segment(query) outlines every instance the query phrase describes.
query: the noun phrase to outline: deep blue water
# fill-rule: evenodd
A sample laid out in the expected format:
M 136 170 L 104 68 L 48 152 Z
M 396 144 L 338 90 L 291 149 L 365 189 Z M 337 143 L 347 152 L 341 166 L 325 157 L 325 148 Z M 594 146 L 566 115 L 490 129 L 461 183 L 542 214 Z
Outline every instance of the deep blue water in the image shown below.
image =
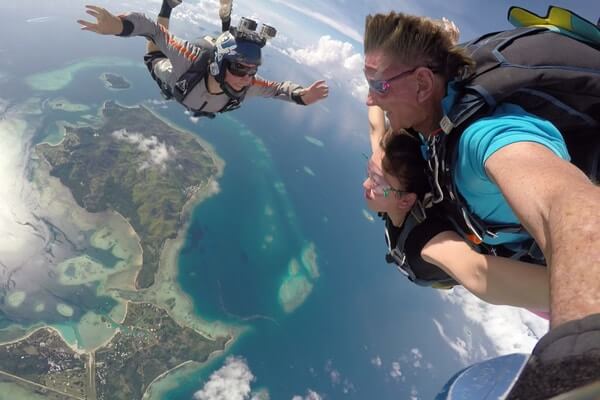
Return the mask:
M 243 356 L 257 379 L 254 387 L 267 387 L 273 399 L 289 398 L 310 388 L 330 398 L 407 398 L 413 384 L 424 398 L 431 398 L 453 369 L 451 355 L 433 329 L 429 314 L 441 306 L 439 299 L 430 292 L 415 288 L 383 261 L 383 234 L 379 225 L 367 221 L 362 215 L 363 203 L 361 185 L 364 166 L 360 153 L 364 148 L 351 142 L 335 130 L 335 122 L 319 131 L 306 130 L 303 123 L 292 126 L 263 116 L 282 115 L 276 108 L 293 106 L 266 103 L 256 100 L 239 117 L 268 148 L 269 154 L 265 155 L 250 137 L 238 134 L 240 127 L 224 119 L 201 123 L 200 130 L 211 131 L 209 139 L 226 163 L 225 173 L 220 182 L 222 192 L 199 206 L 196 210 L 185 250 L 180 257 L 180 284 L 194 298 L 197 312 L 205 317 L 228 320 L 232 314 L 242 317 L 261 315 L 275 318 L 277 324 L 267 320 L 257 319 L 250 321 L 254 331 L 240 339 L 228 354 Z M 321 275 L 306 303 L 289 316 L 283 313 L 277 301 L 277 289 L 289 259 L 297 256 L 302 244 L 309 241 L 316 244 Z M 212 371 L 222 365 L 216 361 L 213 366 L 167 395 L 167 399 L 188 399 L 199 389 Z M 264 223 L 264 204 L 270 204 L 279 218 L 272 222 L 278 231 L 272 252 L 261 249 L 261 239 L 271 225 Z M 413 368 L 410 350 L 419 347 L 432 368 Z M 406 381 L 400 383 L 389 376 L 392 361 L 400 362 Z M 289 198 L 283 200 L 273 187 L 273 182 L 283 180 Z M 304 139 L 304 135 L 316 136 L 326 144 L 324 148 L 317 147 Z M 384 365 L 378 369 L 370 361 L 378 356 L 382 358 Z M 303 171 L 305 164 L 316 173 L 312 177 Z M 331 378 L 332 370 L 340 373 L 339 381 Z M 291 205 L 294 218 L 285 216 Z
M 180 258 L 180 284 L 193 299 L 196 311 L 204 318 L 249 325 L 252 329 L 209 366 L 168 394 L 165 399 L 190 399 L 227 355 L 243 356 L 257 379 L 252 388 L 267 387 L 272 399 L 290 399 L 295 394 L 304 395 L 309 387 L 329 399 L 389 399 L 408 398 L 414 387 L 422 399 L 432 398 L 449 376 L 461 367 L 454 354 L 440 338 L 431 319 L 443 320 L 445 304 L 430 291 L 415 287 L 384 262 L 383 232 L 379 222 L 368 222 L 361 213 L 364 208 L 361 185 L 365 169 L 361 152 L 368 151 L 366 114 L 362 105 L 333 90 L 326 105 L 329 111 L 316 107 L 301 109 L 290 118 L 290 108 L 298 106 L 259 99 L 230 115 L 236 120 L 221 118 L 193 124 L 174 103 L 160 113 L 213 144 L 217 152 L 226 162 L 225 174 L 219 182 L 221 193 L 205 201 L 194 211 L 187 242 Z M 72 102 L 98 106 L 108 99 L 115 99 L 124 104 L 135 104 L 146 98 L 161 98 L 140 62 L 140 68 L 101 68 L 82 71 L 67 89 L 49 96 L 61 95 Z M 277 293 L 290 259 L 299 257 L 301 249 L 308 243 L 315 243 L 321 274 L 306 302 L 291 314 L 286 314 L 279 304 Z M 11 62 L 0 63 L 2 69 L 19 75 L 19 63 L 27 64 L 26 73 L 63 65 L 59 60 L 62 55 L 66 63 L 93 53 L 86 47 L 60 48 L 57 55 L 43 49 L 51 60 L 48 67 L 29 65 L 30 58 L 24 53 Z M 106 43 L 101 52 L 107 54 L 141 54 L 142 40 L 128 40 L 89 37 L 94 44 Z M 129 91 L 107 91 L 98 77 L 103 72 L 115 72 L 133 83 Z M 2 96 L 17 101 L 34 95 L 16 79 L 3 83 Z M 305 135 L 317 137 L 326 144 L 318 148 L 304 139 Z M 399 364 L 403 376 L 396 378 L 390 375 L 393 361 Z M 262 248 L 267 233 L 275 239 L 267 249 Z M 283 182 L 287 193 L 283 196 L 275 187 L 276 182 Z M 414 348 L 422 354 L 419 365 L 415 366 Z M 288 66 L 284 64 L 273 77 L 279 79 Z M 301 72 L 293 72 L 294 79 L 307 79 Z M 264 216 L 267 204 L 273 212 L 272 218 Z M 304 166 L 311 168 L 316 176 L 305 174 Z M 34 41 L 37 27 L 33 27 L 29 40 Z M 381 358 L 381 366 L 374 365 L 372 359 Z M 270 317 L 246 320 L 254 315 Z

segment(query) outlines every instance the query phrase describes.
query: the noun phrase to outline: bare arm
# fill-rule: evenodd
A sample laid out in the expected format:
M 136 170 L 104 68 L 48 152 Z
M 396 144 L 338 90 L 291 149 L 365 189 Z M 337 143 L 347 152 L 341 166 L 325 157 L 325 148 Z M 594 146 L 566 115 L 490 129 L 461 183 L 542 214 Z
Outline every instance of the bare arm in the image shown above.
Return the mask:
M 385 118 L 384 111 L 380 107 L 376 106 L 369 106 L 368 110 L 369 130 L 371 147 L 374 154 L 381 149 L 381 141 L 386 130 L 385 125 Z
M 472 293 L 488 303 L 508 305 L 528 308 L 534 310 L 545 311 L 549 310 L 549 287 L 547 269 L 543 267 L 506 258 L 481 254 L 472 249 L 455 231 L 445 231 L 432 238 L 423 248 L 421 255 L 425 260 L 441 268 L 453 277 Z
M 576 167 L 558 157 L 544 146 L 535 143 L 521 142 L 506 146 L 489 157 L 485 165 L 486 173 L 499 187 L 516 215 L 543 250 L 548 263 L 550 275 L 552 327 L 600 311 L 600 188 L 596 186 Z

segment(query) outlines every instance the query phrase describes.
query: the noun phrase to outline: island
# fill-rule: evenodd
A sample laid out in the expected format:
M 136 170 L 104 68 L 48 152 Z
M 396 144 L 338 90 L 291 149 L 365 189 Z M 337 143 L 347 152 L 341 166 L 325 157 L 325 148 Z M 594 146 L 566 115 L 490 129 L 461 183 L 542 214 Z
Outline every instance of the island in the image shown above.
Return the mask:
M 116 74 L 105 72 L 100 77 L 100 78 L 108 89 L 117 90 L 124 90 L 130 88 L 131 84 L 127 80 L 121 76 Z
M 39 329 L 20 341 L 0 346 L 0 358 L 2 366 L 0 373 L 0 382 L 9 382 L 17 385 L 30 393 L 41 394 L 42 398 L 67 399 L 129 400 L 142 398 L 145 391 L 153 381 L 173 369 L 190 362 L 205 362 L 214 352 L 223 350 L 232 337 L 222 337 L 212 340 L 190 328 L 180 326 L 165 311 L 153 304 L 128 302 L 127 317 L 121 324 L 107 318 L 102 322 L 118 325 L 118 330 L 111 340 L 94 351 L 87 352 L 75 351 L 66 344 L 55 330 L 48 328 Z
M 175 237 L 186 221 L 183 215 L 188 205 L 197 203 L 211 185 L 222 173 L 222 161 L 217 160 L 194 136 L 173 127 L 157 117 L 145 107 L 125 107 L 110 101 L 105 103 L 101 111 L 102 120 L 98 125 L 78 126 L 66 126 L 63 140 L 57 146 L 44 143 L 37 146 L 37 153 L 50 164 L 52 176 L 58 177 L 63 184 L 70 189 L 78 205 L 91 213 L 109 210 L 115 210 L 128 221 L 139 235 L 143 254 L 143 264 L 136 278 L 136 288 L 147 288 L 153 285 L 159 263 L 161 250 L 166 241 Z

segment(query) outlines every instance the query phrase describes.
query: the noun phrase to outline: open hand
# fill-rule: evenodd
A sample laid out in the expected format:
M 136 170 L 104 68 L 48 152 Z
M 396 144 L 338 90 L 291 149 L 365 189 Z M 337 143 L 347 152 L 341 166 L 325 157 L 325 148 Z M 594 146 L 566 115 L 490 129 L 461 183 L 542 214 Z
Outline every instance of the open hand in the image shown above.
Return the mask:
M 104 8 L 92 5 L 86 5 L 86 13 L 96 18 L 97 23 L 95 23 L 83 20 L 76 21 L 82 26 L 81 29 L 86 30 L 105 35 L 116 35 L 121 33 L 123 29 L 123 24 L 120 18 L 112 14 Z
M 314 103 L 327 97 L 329 89 L 328 86 L 324 80 L 320 80 L 315 82 L 309 87 L 303 90 L 303 92 L 301 95 L 302 101 L 307 105 Z

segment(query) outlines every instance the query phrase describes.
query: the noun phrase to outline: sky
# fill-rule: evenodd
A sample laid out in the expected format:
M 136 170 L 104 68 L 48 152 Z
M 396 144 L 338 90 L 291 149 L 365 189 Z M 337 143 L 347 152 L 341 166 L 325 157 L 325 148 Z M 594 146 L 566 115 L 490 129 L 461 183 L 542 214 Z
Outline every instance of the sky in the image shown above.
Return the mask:
M 482 2 L 471 0 L 457 0 L 450 2 L 442 0 L 377 0 L 373 1 L 335 0 L 322 1 L 318 0 L 254 0 L 250 1 L 234 1 L 233 20 L 237 21 L 242 16 L 250 17 L 273 26 L 278 30 L 278 36 L 268 45 L 273 49 L 310 68 L 316 78 L 323 77 L 337 82 L 344 91 L 361 101 L 366 98 L 367 87 L 362 75 L 362 39 L 365 16 L 371 13 L 386 12 L 392 10 L 438 18 L 445 17 L 455 22 L 461 30 L 461 41 L 466 41 L 484 33 L 510 28 L 505 16 L 509 7 L 515 5 L 523 7 L 542 15 L 546 12 L 549 4 L 566 7 L 587 18 L 596 21 L 600 15 L 600 2 L 584 0 L 557 0 L 550 2 L 539 0 Z M 173 32 L 186 39 L 216 31 L 219 25 L 218 14 L 218 0 L 186 0 L 173 12 L 171 26 Z M 82 5 L 88 3 L 81 1 L 58 0 L 51 2 L 41 2 L 34 0 L 25 0 L 18 3 L 0 4 L 0 9 L 7 7 L 29 7 L 32 11 L 31 21 L 42 21 L 46 18 L 51 18 L 57 7 L 69 8 L 76 12 L 83 9 Z M 90 2 L 102 6 L 115 13 L 120 13 L 135 10 L 153 14 L 160 9 L 161 0 L 130 0 L 126 1 L 99 0 Z M 199 25 L 207 30 L 199 31 Z
M 509 28 L 505 13 L 511 5 L 517 5 L 544 15 L 549 2 L 534 0 L 512 2 L 500 1 L 485 2 L 470 0 L 456 0 L 452 1 L 430 0 L 411 1 L 403 0 L 378 0 L 366 1 L 344 0 L 253 0 L 234 2 L 233 20 L 237 21 L 240 16 L 248 16 L 278 28 L 279 34 L 269 45 L 270 50 L 288 58 L 315 79 L 323 77 L 344 96 L 352 100 L 357 108 L 364 104 L 367 88 L 362 73 L 363 60 L 362 41 L 364 18 L 367 14 L 393 10 L 453 20 L 461 30 L 461 40 L 468 40 L 484 33 Z M 462 309 L 467 318 L 480 324 L 496 346 L 496 353 L 503 354 L 513 352 L 517 346 L 529 350 L 546 327 L 545 323 L 525 311 L 507 307 L 499 308 L 482 303 L 464 291 L 459 290 L 450 295 L 444 295 L 444 299 Z M 258 398 L 251 388 L 254 377 L 243 359 L 233 357 L 227 359 L 223 367 L 215 372 L 206 384 L 196 395 L 196 399 L 218 399 L 217 393 L 223 393 L 224 387 L 231 391 L 229 399 Z M 178 35 L 188 38 L 216 31 L 220 25 L 217 18 L 218 0 L 184 0 L 184 4 L 173 12 L 171 30 Z M 0 16 L 3 9 L 15 7 L 31 9 L 30 23 L 42 23 L 55 17 L 57 7 L 64 7 L 83 18 L 84 1 L 56 0 L 50 2 L 35 0 L 23 0 L 19 2 L 0 2 Z M 91 2 L 118 13 L 137 9 L 152 14 L 160 8 L 160 0 L 100 0 Z M 577 13 L 594 21 L 600 16 L 600 2 L 585 0 L 553 0 L 552 4 L 569 8 Z M 465 346 L 448 337 L 447 342 L 467 364 L 472 360 L 473 355 L 465 353 Z M 308 388 L 305 393 L 298 393 L 294 400 L 319 400 L 321 395 Z M 153 162 L 160 160 L 169 152 L 165 149 L 159 154 L 151 154 Z M 446 339 L 442 324 L 434 321 L 440 335 Z M 373 358 L 373 366 L 382 361 Z M 295 111 L 289 107 L 290 119 Z M 134 135 L 126 140 L 138 140 Z M 367 140 L 366 131 L 360 133 Z

